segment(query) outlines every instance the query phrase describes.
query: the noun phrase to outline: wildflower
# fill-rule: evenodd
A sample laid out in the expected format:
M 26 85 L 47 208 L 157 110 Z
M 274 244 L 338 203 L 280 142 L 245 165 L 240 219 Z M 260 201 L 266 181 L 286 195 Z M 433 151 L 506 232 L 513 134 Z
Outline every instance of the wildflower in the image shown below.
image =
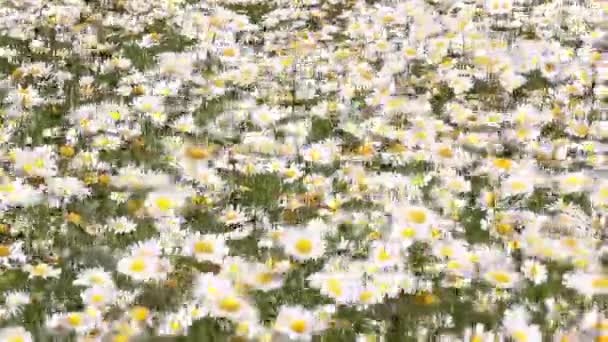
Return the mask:
M 113 287 L 114 283 L 110 273 L 106 271 L 102 268 L 91 268 L 82 270 L 74 281 L 74 285 L 90 287 L 95 286 L 102 286 Z
M 18 326 L 8 326 L 0 329 L 0 341 L 13 342 L 34 342 L 32 335 L 26 330 L 22 327 Z
M 29 273 L 29 279 L 39 277 L 43 279 L 52 278 L 58 278 L 61 273 L 61 268 L 56 268 L 45 263 L 39 263 L 35 265 L 27 264 L 24 266 L 24 270 Z
M 89 305 L 95 307 L 102 308 L 113 303 L 115 295 L 115 291 L 113 287 L 96 285 L 87 289 L 80 294 L 85 305 Z
M 229 248 L 225 245 L 225 241 L 222 236 L 214 235 L 202 235 L 197 233 L 187 238 L 185 243 L 184 254 L 189 256 L 193 256 L 197 261 L 208 261 L 216 263 L 221 263 L 223 258 L 228 254 Z
M 106 224 L 107 229 L 117 234 L 125 234 L 133 232 L 137 229 L 137 224 L 128 218 L 129 217 L 118 217 L 110 218 Z
M 531 281 L 536 285 L 541 284 L 547 280 L 547 271 L 546 267 L 542 264 L 534 260 L 525 260 L 523 267 L 523 272 L 525 277 Z
M 292 228 L 283 232 L 281 240 L 286 253 L 298 260 L 302 261 L 304 260 L 317 258 L 323 255 L 325 251 L 325 243 L 319 231 L 308 228 L 302 229 L 296 228 Z
M 274 325 L 274 329 L 278 332 L 286 335 L 291 339 L 303 339 L 307 340 L 311 339 L 312 335 L 317 329 L 317 327 L 313 313 L 300 307 L 288 307 L 284 306 L 280 310 Z
M 118 271 L 128 276 L 136 281 L 163 280 L 170 269 L 170 265 L 168 261 L 154 256 L 127 256 L 118 261 L 117 267 Z

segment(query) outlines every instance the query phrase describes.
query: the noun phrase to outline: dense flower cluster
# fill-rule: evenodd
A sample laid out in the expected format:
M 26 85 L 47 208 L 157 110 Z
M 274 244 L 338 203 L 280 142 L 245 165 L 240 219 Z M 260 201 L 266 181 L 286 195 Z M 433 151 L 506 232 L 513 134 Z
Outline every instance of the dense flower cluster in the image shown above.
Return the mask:
M 194 341 L 252 340 L 261 341 L 308 340 L 318 335 L 327 341 L 422 340 L 482 342 L 510 340 L 519 342 L 608 340 L 608 241 L 608 65 L 602 57 L 607 6 L 588 0 L 195 0 L 0 0 L 0 342 L 44 341 L 54 338 L 82 341 L 132 341 L 160 336 L 186 336 Z

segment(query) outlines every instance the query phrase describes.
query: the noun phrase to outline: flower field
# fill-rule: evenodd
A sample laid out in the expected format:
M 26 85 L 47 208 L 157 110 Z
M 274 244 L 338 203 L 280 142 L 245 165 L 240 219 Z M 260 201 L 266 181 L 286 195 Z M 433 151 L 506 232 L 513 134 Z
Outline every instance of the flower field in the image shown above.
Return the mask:
M 608 8 L 603 1 L 577 0 L 0 0 L 0 342 L 65 341 L 367 341 L 560 342 L 608 341 L 608 57 Z

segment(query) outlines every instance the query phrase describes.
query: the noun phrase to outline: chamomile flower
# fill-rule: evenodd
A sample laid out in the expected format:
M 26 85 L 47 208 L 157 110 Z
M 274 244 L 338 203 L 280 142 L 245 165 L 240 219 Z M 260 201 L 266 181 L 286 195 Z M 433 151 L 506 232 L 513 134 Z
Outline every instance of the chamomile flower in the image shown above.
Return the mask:
M 542 342 L 542 335 L 539 326 L 529 323 L 529 313 L 522 307 L 515 307 L 507 311 L 503 320 L 503 326 L 507 335 L 515 341 L 520 342 Z
M 221 263 L 223 259 L 228 253 L 229 249 L 226 245 L 224 237 L 220 235 L 211 235 L 209 234 L 203 235 L 196 233 L 187 238 L 185 244 L 183 251 L 184 255 L 193 256 L 198 262 L 207 261 L 215 263 Z
M 564 275 L 563 283 L 566 287 L 574 289 L 581 294 L 586 296 L 603 295 L 608 293 L 608 277 L 600 273 L 590 273 L 578 271 L 570 273 Z
M 562 175 L 557 178 L 558 187 L 561 192 L 565 194 L 575 193 L 587 191 L 591 185 L 591 181 L 590 177 L 585 174 L 581 172 L 576 172 Z
M 134 232 L 137 228 L 137 224 L 127 217 L 123 216 L 121 217 L 114 217 L 109 219 L 106 223 L 106 228 L 116 234 L 126 234 Z
M 227 293 L 221 293 L 210 298 L 210 314 L 217 317 L 222 317 L 237 321 L 255 319 L 257 315 L 257 312 L 250 302 L 245 298 L 234 292 L 229 292 Z
M 591 200 L 594 205 L 598 207 L 608 207 L 608 181 L 601 181 L 594 184 L 594 189 L 591 195 Z
M 90 287 L 95 286 L 101 286 L 112 287 L 114 286 L 114 282 L 110 273 L 106 271 L 102 268 L 90 268 L 88 269 L 82 270 L 74 281 L 74 285 Z
M 46 177 L 53 176 L 57 173 L 57 168 L 54 154 L 49 146 L 42 146 L 32 149 L 18 149 L 14 151 L 14 163 L 15 171 L 19 174 L 28 177 Z
M 274 329 L 278 332 L 285 335 L 290 339 L 303 340 L 309 340 L 312 338 L 312 334 L 318 330 L 313 312 L 307 310 L 298 306 L 293 307 L 283 306 L 279 311 L 277 318 L 274 324 Z
M 546 281 L 548 277 L 548 273 L 546 267 L 541 263 L 537 261 L 531 259 L 525 261 L 522 267 L 522 271 L 525 277 L 531 281 L 536 285 L 542 284 Z
M 17 180 L 0 184 L 0 205 L 5 206 L 14 207 L 21 206 L 25 207 L 34 205 L 38 203 L 42 200 L 42 192 L 29 184 L 25 184 L 21 179 L 17 179 Z
M 29 275 L 29 279 L 36 278 L 40 278 L 44 279 L 51 278 L 59 278 L 61 272 L 61 268 L 56 268 L 52 266 L 45 263 L 39 263 L 35 265 L 30 264 L 24 265 L 24 269 Z
M 0 264 L 5 267 L 9 267 L 25 263 L 27 258 L 23 251 L 23 241 L 17 241 L 12 243 L 4 243 L 0 244 Z
M 520 274 L 516 271 L 499 267 L 491 267 L 483 274 L 483 278 L 488 282 L 494 286 L 498 288 L 510 288 L 515 287 L 518 283 L 520 279 Z
M 283 284 L 283 279 L 282 275 L 271 268 L 269 268 L 267 264 L 258 264 L 256 263 L 250 267 L 251 271 L 248 271 L 245 281 L 248 285 L 258 290 L 264 291 L 268 291 L 280 288 Z
M 33 342 L 33 336 L 24 328 L 20 326 L 7 326 L 0 329 L 0 341 L 5 342 Z
M 232 282 L 227 277 L 218 276 L 212 273 L 201 273 L 196 277 L 194 285 L 194 291 L 195 295 L 202 299 L 209 300 L 217 296 L 224 294 L 229 294 L 234 292 L 234 286 Z
M 81 334 L 91 331 L 95 327 L 96 321 L 95 317 L 91 315 L 91 312 L 74 311 L 76 312 L 58 313 L 54 314 L 47 320 L 46 325 L 49 330 L 58 332 L 65 331 L 74 331 Z
M 31 299 L 29 293 L 21 291 L 11 291 L 5 294 L 5 299 L 4 304 L 1 308 L 2 314 L 6 317 L 11 317 L 20 314 L 22 311 L 24 306 L 31 303 Z
M 154 256 L 128 256 L 119 260 L 117 267 L 117 271 L 128 276 L 135 281 L 140 281 L 161 280 L 165 278 L 171 267 L 168 261 Z
M 321 257 L 325 251 L 325 243 L 320 231 L 307 228 L 295 228 L 286 229 L 282 234 L 280 240 L 287 254 L 300 261 Z
M 81 297 L 85 305 L 96 307 L 101 309 L 113 303 L 115 296 L 115 291 L 113 287 L 103 286 L 96 285 L 85 290 L 81 293 Z
M 172 216 L 176 215 L 180 208 L 185 204 L 186 194 L 182 192 L 170 191 L 155 191 L 150 193 L 149 193 L 144 204 L 145 209 L 151 216 L 156 217 Z

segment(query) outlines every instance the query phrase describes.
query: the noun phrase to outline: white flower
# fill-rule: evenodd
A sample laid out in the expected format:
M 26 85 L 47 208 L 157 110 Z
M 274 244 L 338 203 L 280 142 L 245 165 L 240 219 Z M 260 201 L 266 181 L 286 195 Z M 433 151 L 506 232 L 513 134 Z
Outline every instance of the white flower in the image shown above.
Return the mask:
M 287 307 L 289 306 L 283 306 L 279 311 L 277 318 L 274 325 L 274 329 L 278 332 L 284 334 L 291 339 L 298 340 L 309 340 L 312 338 L 312 334 L 317 331 L 317 323 L 315 319 L 314 313 L 299 306 Z
M 198 261 L 209 261 L 215 263 L 221 263 L 223 259 L 229 252 L 229 248 L 226 246 L 224 237 L 220 235 L 213 235 L 209 234 L 203 235 L 196 233 L 186 239 L 185 246 L 183 251 L 184 255 L 193 256 Z
M 8 326 L 0 329 L 0 342 L 34 342 L 32 335 L 26 330 L 22 327 L 18 326 Z
M 15 150 L 15 170 L 17 174 L 28 176 L 41 177 L 47 177 L 56 175 L 57 169 L 54 154 L 49 146 L 41 146 L 33 149 L 19 149 Z
M 73 281 L 74 285 L 91 287 L 92 286 L 100 286 L 113 287 L 114 283 L 111 274 L 102 268 L 91 268 L 83 270 L 79 273 L 76 280 Z
M 12 262 L 16 262 L 17 264 L 21 264 L 25 262 L 27 258 L 22 249 L 23 245 L 23 241 L 18 241 L 11 244 L 0 244 L 0 264 L 6 267 L 10 266 Z
M 39 277 L 43 279 L 52 278 L 59 278 L 61 272 L 61 268 L 55 268 L 47 264 L 43 263 L 39 263 L 34 266 L 29 264 L 24 266 L 24 270 L 29 273 L 29 279 Z
M 547 279 L 548 275 L 546 267 L 541 263 L 535 260 L 530 260 L 525 261 L 522 267 L 522 271 L 525 277 L 537 285 L 544 283 Z
M 51 330 L 58 331 L 75 331 L 82 334 L 89 331 L 95 327 L 97 311 L 93 309 L 85 312 L 77 312 L 59 313 L 53 314 L 46 322 L 46 326 Z
M 188 329 L 192 324 L 192 318 L 184 310 L 180 310 L 179 312 L 167 314 L 166 316 L 162 318 L 159 324 L 158 331 L 158 336 L 174 336 L 187 335 Z
M 55 196 L 68 202 L 74 199 L 78 199 L 81 200 L 86 197 L 90 195 L 90 189 L 88 189 L 84 182 L 74 177 L 50 177 L 47 181 L 47 189 L 50 195 Z
M 219 295 L 232 293 L 234 291 L 234 287 L 231 281 L 225 277 L 216 275 L 212 273 L 202 273 L 197 276 L 195 281 L 194 288 L 194 293 L 198 298 L 203 299 L 210 299 L 214 297 Z
M 114 288 L 112 287 L 96 285 L 87 289 L 80 294 L 84 304 L 99 308 L 102 308 L 113 303 L 116 294 Z
M 22 311 L 24 305 L 30 304 L 30 297 L 27 292 L 17 291 L 11 291 L 5 294 L 5 301 L 4 308 L 5 312 L 9 317 L 18 314 Z
M 571 288 L 583 295 L 587 296 L 600 295 L 604 295 L 608 294 L 608 277 L 600 273 L 590 273 L 579 271 L 564 274 L 563 280 L 564 286 Z
M 107 229 L 117 234 L 124 234 L 134 232 L 137 228 L 137 224 L 129 219 L 128 217 L 124 216 L 120 217 L 114 217 L 109 219 L 106 224 Z
M 591 184 L 591 178 L 582 172 L 572 173 L 564 174 L 558 177 L 557 181 L 559 189 L 562 193 L 567 194 L 582 192 L 588 190 Z
M 262 106 L 254 110 L 251 114 L 251 121 L 257 126 L 263 128 L 270 126 L 283 117 L 285 115 L 279 109 L 275 108 L 271 108 L 267 106 Z
M 171 191 L 166 190 L 162 191 L 157 191 L 149 193 L 144 204 L 147 211 L 151 216 L 156 217 L 174 216 L 181 207 L 185 204 L 185 200 L 188 195 L 177 190 Z
M 282 243 L 286 253 L 298 260 L 304 260 L 317 258 L 323 255 L 325 251 L 325 243 L 319 230 L 315 230 L 308 228 L 303 229 L 299 228 L 293 228 L 284 230 L 281 236 L 281 243 Z
M 170 265 L 168 261 L 154 256 L 129 256 L 121 259 L 118 263 L 117 268 L 118 272 L 125 274 L 132 278 L 133 280 L 138 281 L 161 280 L 165 278 L 170 269 Z
M 16 180 L 8 183 L 0 184 L 0 204 L 3 206 L 31 206 L 39 203 L 42 199 L 42 192 L 28 184 L 24 184 L 20 178 Z
M 136 110 L 140 112 L 149 114 L 158 113 L 162 113 L 164 110 L 163 98 L 158 96 L 146 95 L 148 96 L 142 96 L 138 97 L 134 100 L 133 105 Z
M 529 324 L 529 313 L 522 307 L 515 307 L 506 311 L 502 324 L 505 330 L 506 334 L 510 336 L 515 342 L 542 342 L 542 335 L 538 325 Z
M 186 79 L 190 78 L 193 71 L 194 56 L 188 53 L 183 53 L 165 52 L 158 55 L 159 61 L 159 69 L 161 74 L 177 77 L 181 79 Z

